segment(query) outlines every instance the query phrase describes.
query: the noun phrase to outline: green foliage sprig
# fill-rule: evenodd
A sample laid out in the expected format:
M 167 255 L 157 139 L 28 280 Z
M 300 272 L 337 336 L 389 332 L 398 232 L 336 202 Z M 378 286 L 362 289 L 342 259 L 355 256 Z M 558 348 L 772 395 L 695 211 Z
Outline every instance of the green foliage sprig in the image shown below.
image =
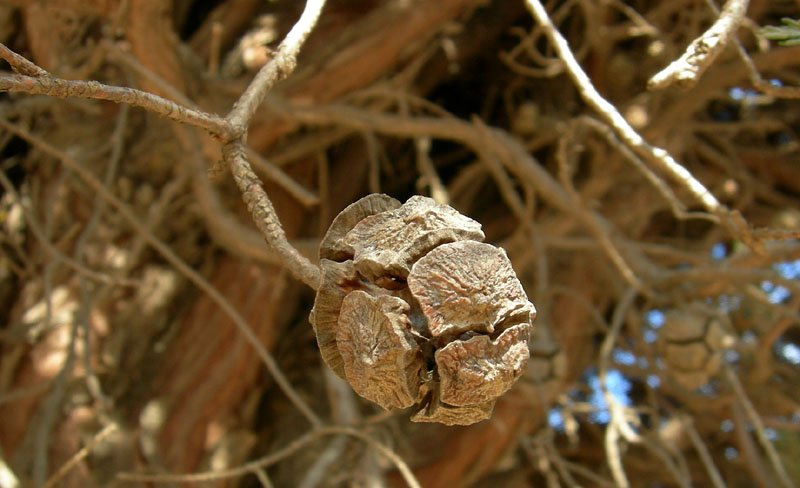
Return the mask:
M 785 25 L 781 26 L 766 26 L 761 28 L 759 33 L 768 39 L 778 41 L 781 46 L 789 46 L 800 45 L 800 20 L 796 20 L 789 18 L 782 18 L 781 22 Z

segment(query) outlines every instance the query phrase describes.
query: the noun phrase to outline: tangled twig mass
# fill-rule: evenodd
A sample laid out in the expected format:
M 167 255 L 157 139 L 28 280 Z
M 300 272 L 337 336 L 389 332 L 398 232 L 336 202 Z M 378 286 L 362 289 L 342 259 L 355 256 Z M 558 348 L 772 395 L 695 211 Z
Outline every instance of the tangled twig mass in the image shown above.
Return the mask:
M 800 244 L 797 89 L 797 3 L 760 0 L 491 0 L 293 2 L 162 0 L 32 2 L 5 0 L 0 6 L 0 260 L 0 486 L 107 486 L 114 483 L 212 483 L 216 486 L 453 486 L 796 486 L 800 416 Z M 770 44 L 762 33 L 791 45 Z

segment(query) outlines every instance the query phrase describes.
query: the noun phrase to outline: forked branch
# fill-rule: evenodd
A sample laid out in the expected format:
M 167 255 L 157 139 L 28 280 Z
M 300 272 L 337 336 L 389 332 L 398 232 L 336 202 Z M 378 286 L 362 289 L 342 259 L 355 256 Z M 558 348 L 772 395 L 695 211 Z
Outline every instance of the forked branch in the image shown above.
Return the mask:
M 623 142 L 637 153 L 666 173 L 691 193 L 703 206 L 708 212 L 716 217 L 736 235 L 748 244 L 753 240 L 748 234 L 748 228 L 740 226 L 735 213 L 731 213 L 727 207 L 718 201 L 716 197 L 666 150 L 648 143 L 626 120 L 612 104 L 602 97 L 581 67 L 572 52 L 566 40 L 555 27 L 546 10 L 539 0 L 526 0 L 526 4 L 534 17 L 541 27 L 559 57 L 565 65 L 582 98 L 599 113 L 614 130 Z
M 267 93 L 280 78 L 288 76 L 294 69 L 300 49 L 317 22 L 326 0 L 309 0 L 300 18 L 287 35 L 272 59 L 262 67 L 226 118 L 204 112 L 137 89 L 107 85 L 94 81 L 81 81 L 67 80 L 55 77 L 29 60 L 0 43 L 0 58 L 5 59 L 16 73 L 0 73 L 0 91 L 47 95 L 62 98 L 82 98 L 104 100 L 136 106 L 179 122 L 205 129 L 227 143 L 224 153 L 225 161 L 231 169 L 258 228 L 271 248 L 283 259 L 286 266 L 296 277 L 316 290 L 319 279 L 319 269 L 291 246 L 260 180 L 252 170 L 245 154 L 244 142 L 250 120 Z
M 736 31 L 744 18 L 750 0 L 728 0 L 718 18 L 711 27 L 689 45 L 683 55 L 651 78 L 648 84 L 648 89 L 662 89 L 674 83 L 683 88 L 688 88 L 695 84 L 697 80 L 735 36 Z

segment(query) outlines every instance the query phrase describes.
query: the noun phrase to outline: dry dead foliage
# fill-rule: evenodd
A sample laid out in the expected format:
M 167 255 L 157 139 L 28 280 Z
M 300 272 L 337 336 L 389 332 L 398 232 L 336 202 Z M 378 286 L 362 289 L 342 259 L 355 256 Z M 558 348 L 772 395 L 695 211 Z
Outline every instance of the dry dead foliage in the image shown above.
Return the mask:
M 0 486 L 402 486 L 796 486 L 800 448 L 800 270 L 800 171 L 797 167 L 800 48 L 774 46 L 758 35 L 758 27 L 800 15 L 797 1 L 691 0 L 440 0 L 344 1 L 325 2 L 149 0 L 0 0 L 0 91 L 0 423 Z M 498 403 L 490 419 L 467 427 L 410 423 L 408 410 L 381 411 L 325 368 L 308 318 L 319 279 L 317 249 L 334 215 L 368 193 L 385 193 L 403 201 L 415 194 L 427 195 L 482 223 L 487 242 L 504 248 L 537 312 L 526 374 Z

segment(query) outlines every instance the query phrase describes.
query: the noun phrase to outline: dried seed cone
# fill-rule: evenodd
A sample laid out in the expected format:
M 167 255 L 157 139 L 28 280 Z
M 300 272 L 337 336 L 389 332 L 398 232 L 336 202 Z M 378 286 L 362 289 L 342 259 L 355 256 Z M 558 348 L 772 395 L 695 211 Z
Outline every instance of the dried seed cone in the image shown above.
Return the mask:
M 411 420 L 465 425 L 489 418 L 497 398 L 507 391 L 525 370 L 529 355 L 528 343 L 535 313 L 503 249 L 484 243 L 480 224 L 429 198 L 416 196 L 402 204 L 386 195 L 372 194 L 347 207 L 333 222 L 320 246 L 322 278 L 310 319 L 324 360 L 332 370 L 349 382 L 358 394 L 388 409 L 418 406 Z
M 659 343 L 660 353 L 668 367 L 669 372 L 675 382 L 688 389 L 693 390 L 703 386 L 718 372 L 723 360 L 724 349 L 730 345 L 732 339 L 719 317 L 708 313 L 702 306 L 694 307 L 690 306 L 684 309 L 675 309 L 664 312 L 665 319 Z
M 560 392 L 568 367 L 566 354 L 559 343 L 555 340 L 550 329 L 547 324 L 538 323 L 534 330 L 529 341 L 530 357 L 526 368 L 526 372 L 521 379 L 520 390 L 533 401 L 546 401 L 555 398 Z

